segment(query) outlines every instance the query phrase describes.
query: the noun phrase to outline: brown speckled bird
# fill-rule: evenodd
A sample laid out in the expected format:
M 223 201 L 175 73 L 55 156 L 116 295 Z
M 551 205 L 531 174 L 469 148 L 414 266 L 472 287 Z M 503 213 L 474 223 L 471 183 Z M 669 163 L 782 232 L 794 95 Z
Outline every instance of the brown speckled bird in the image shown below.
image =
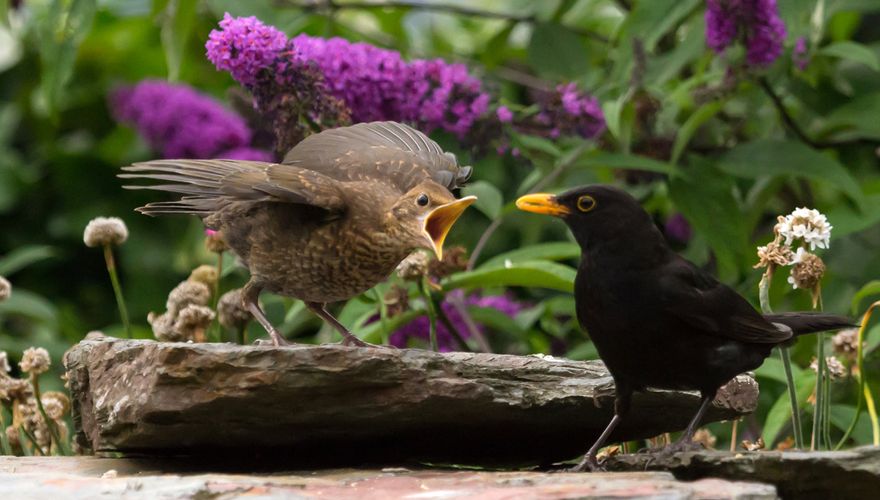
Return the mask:
M 287 343 L 259 308 L 258 297 L 262 290 L 301 299 L 313 312 L 335 327 L 343 337 L 343 343 L 367 346 L 326 311 L 325 303 L 348 300 L 388 278 L 400 261 L 417 248 L 431 248 L 440 257 L 445 236 L 464 209 L 476 199 L 472 196 L 456 200 L 450 190 L 461 186 L 470 175 L 471 167 L 459 167 L 453 154 L 444 152 L 439 145 L 414 128 L 394 122 L 375 122 L 328 130 L 308 137 L 292 149 L 280 164 L 237 160 L 157 160 L 124 167 L 119 177 L 165 181 L 169 183 L 143 186 L 124 186 L 130 189 L 151 189 L 183 194 L 180 200 L 150 203 L 136 210 L 147 215 L 183 213 L 200 216 L 208 228 L 221 231 L 227 243 L 252 274 L 242 293 L 244 304 L 270 335 L 275 346 Z

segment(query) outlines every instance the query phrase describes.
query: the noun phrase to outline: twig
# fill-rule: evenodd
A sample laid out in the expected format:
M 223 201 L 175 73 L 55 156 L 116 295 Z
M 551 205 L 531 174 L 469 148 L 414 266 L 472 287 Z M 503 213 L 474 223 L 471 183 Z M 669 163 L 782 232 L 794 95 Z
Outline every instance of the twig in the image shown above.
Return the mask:
M 861 139 L 857 139 L 841 141 L 817 141 L 809 137 L 806 133 L 793 118 L 785 107 L 781 97 L 775 91 L 769 82 L 765 77 L 760 77 L 758 82 L 763 91 L 771 100 L 773 104 L 787 128 L 798 137 L 799 140 L 812 147 L 818 149 L 832 148 L 855 144 L 870 143 L 872 142 Z
M 458 4 L 426 2 L 418 0 L 393 0 L 378 2 L 338 2 L 334 0 L 318 0 L 298 2 L 293 0 L 276 0 L 275 5 L 283 7 L 294 7 L 309 11 L 317 11 L 326 10 L 332 13 L 336 11 L 346 9 L 369 10 L 385 8 L 400 9 L 412 8 L 465 16 L 486 18 L 533 24 L 540 21 L 534 14 L 519 14 L 486 10 Z M 566 28 L 577 34 L 605 43 L 610 41 L 607 37 L 595 32 L 566 26 Z

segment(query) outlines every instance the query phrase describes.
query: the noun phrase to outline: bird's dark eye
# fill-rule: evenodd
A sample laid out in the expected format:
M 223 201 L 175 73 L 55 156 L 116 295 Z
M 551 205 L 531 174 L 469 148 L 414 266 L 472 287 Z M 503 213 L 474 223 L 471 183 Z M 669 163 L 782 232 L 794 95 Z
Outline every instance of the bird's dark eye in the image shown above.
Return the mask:
M 578 198 L 577 203 L 577 208 L 582 212 L 588 212 L 595 208 L 596 204 L 595 199 L 591 196 L 587 195 L 583 195 Z
M 428 195 L 423 193 L 418 196 L 416 201 L 419 206 L 424 206 L 428 205 L 429 201 L 429 197 L 427 196 Z

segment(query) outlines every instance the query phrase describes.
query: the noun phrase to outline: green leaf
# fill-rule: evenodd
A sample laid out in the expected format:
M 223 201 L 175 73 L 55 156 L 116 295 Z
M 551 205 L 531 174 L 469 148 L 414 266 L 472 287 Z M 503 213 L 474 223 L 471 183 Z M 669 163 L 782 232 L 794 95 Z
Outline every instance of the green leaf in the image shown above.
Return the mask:
M 40 322 L 46 323 L 54 328 L 57 322 L 57 310 L 51 302 L 43 297 L 30 291 L 19 289 L 13 289 L 13 292 L 8 299 L 0 303 L 0 317 L 7 315 L 19 315 L 27 317 Z
M 763 437 L 768 448 L 772 449 L 777 439 L 780 432 L 791 420 L 791 406 L 787 389 L 780 396 L 773 405 L 768 413 L 763 426 Z M 815 378 L 811 376 L 811 372 L 804 370 L 798 375 L 793 373 L 799 406 L 802 407 L 813 390 L 815 383 Z
M 524 338 L 527 332 L 521 328 L 517 321 L 503 312 L 497 309 L 489 307 L 483 307 L 469 306 L 467 309 L 471 317 L 477 324 L 481 324 L 498 331 L 517 338 Z
M 185 48 L 193 27 L 196 16 L 196 8 L 199 0 L 168 0 L 162 19 L 161 38 L 168 68 L 168 80 L 173 81 L 179 80 L 180 69 L 184 56 Z
M 650 0 L 638 2 L 629 15 L 625 23 L 625 33 L 632 37 L 642 38 L 647 51 L 652 52 L 656 45 L 664 35 L 674 28 L 699 5 L 700 0 Z
M 54 0 L 46 9 L 39 23 L 40 42 L 39 47 L 41 62 L 41 77 L 37 105 L 39 110 L 49 115 L 56 115 L 63 92 L 72 74 L 78 47 L 90 29 L 96 10 L 96 0 Z
M 587 46 L 581 37 L 566 27 L 558 23 L 548 22 L 541 22 L 534 26 L 527 52 L 528 63 L 542 76 L 572 79 L 579 77 L 588 71 L 590 66 Z
M 724 106 L 724 101 L 713 101 L 699 107 L 695 112 L 690 115 L 680 128 L 674 141 L 671 159 L 671 163 L 677 164 L 680 157 L 685 148 L 693 136 L 704 123 L 716 115 Z
M 863 64 L 875 71 L 880 71 L 880 61 L 872 49 L 859 43 L 848 41 L 840 41 L 831 44 L 820 49 L 818 53 L 830 56 L 848 60 Z
M 733 178 L 721 174 L 711 163 L 692 156 L 686 175 L 671 177 L 669 184 L 669 193 L 678 210 L 681 211 L 696 232 L 704 237 L 713 250 L 718 260 L 720 274 L 727 278 L 738 276 L 741 253 L 747 244 L 743 215 L 733 194 Z
M 463 187 L 461 191 L 463 195 L 468 196 L 473 195 L 478 197 L 473 206 L 479 210 L 491 219 L 497 218 L 500 214 L 503 204 L 502 194 L 499 189 L 492 184 L 481 180 L 469 184 Z
M 353 333 L 366 342 L 373 343 L 379 343 L 386 336 L 420 316 L 425 314 L 424 309 L 412 309 L 390 318 L 385 322 L 377 321 L 364 326 Z
M 0 259 L 0 276 L 8 276 L 30 265 L 40 261 L 54 257 L 56 255 L 53 247 L 45 245 L 31 245 L 15 249 Z
M 576 273 L 575 269 L 568 266 L 546 261 L 524 261 L 501 267 L 480 268 L 475 270 L 457 273 L 449 277 L 444 283 L 444 288 L 448 289 L 471 287 L 516 286 L 554 289 L 566 292 L 572 292 Z
M 807 146 L 800 142 L 779 140 L 759 140 L 736 146 L 720 158 L 718 166 L 722 171 L 740 177 L 756 179 L 766 176 L 789 175 L 809 178 L 826 182 L 838 187 L 861 206 L 864 204 L 864 196 L 858 183 L 838 161 Z
M 771 356 L 766 359 L 762 365 L 755 370 L 755 375 L 757 379 L 765 378 L 786 384 L 787 380 L 785 376 L 783 361 L 777 356 Z M 793 364 L 792 369 L 793 377 L 797 378 L 803 375 L 804 370 Z
M 514 144 L 522 149 L 540 151 L 549 154 L 554 157 L 558 157 L 562 155 L 562 151 L 550 140 L 535 136 L 524 134 L 511 133 L 511 138 Z
M 542 243 L 523 247 L 497 255 L 488 260 L 479 267 L 482 269 L 487 269 L 493 267 L 503 267 L 507 261 L 512 263 L 525 261 L 540 260 L 562 260 L 576 258 L 580 255 L 581 251 L 579 246 L 575 243 L 571 242 L 551 242 L 549 243 Z
M 604 167 L 641 170 L 656 172 L 671 175 L 679 173 L 679 169 L 671 164 L 643 156 L 638 155 L 602 152 L 595 152 L 597 153 L 583 156 L 575 165 L 587 167 Z
M 822 130 L 823 135 L 830 133 L 839 129 L 844 129 L 859 138 L 880 139 L 880 100 L 880 91 L 856 97 L 837 108 L 826 117 L 826 123 Z
M 873 295 L 880 294 L 880 280 L 872 280 L 860 288 L 854 295 L 851 302 L 851 308 L 852 314 L 858 314 L 860 311 L 861 303 L 864 299 Z

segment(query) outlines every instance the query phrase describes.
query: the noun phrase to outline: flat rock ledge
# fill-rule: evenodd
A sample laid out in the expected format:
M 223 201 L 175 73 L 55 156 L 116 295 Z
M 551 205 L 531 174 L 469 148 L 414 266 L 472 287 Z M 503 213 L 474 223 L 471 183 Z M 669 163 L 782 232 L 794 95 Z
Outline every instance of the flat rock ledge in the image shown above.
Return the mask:
M 817 452 L 795 451 L 765 451 L 734 453 L 715 451 L 687 452 L 668 456 L 641 454 L 618 455 L 610 458 L 606 466 L 613 471 L 636 471 L 659 470 L 671 472 L 680 480 L 695 480 L 708 477 L 752 481 L 774 484 L 782 498 L 851 499 L 877 498 L 880 491 L 880 447 L 866 446 L 844 451 L 823 451 Z
M 84 339 L 64 356 L 70 384 L 77 444 L 88 450 L 136 455 L 229 455 L 240 461 L 270 457 L 278 462 L 308 467 L 416 463 L 504 466 L 545 465 L 581 455 L 612 417 L 614 384 L 602 362 L 578 362 L 550 357 L 463 353 L 437 353 L 413 349 L 375 349 L 328 345 L 277 348 L 228 344 L 165 343 L 98 336 Z M 683 429 L 699 405 L 699 395 L 691 392 L 655 390 L 636 394 L 630 415 L 611 439 L 631 440 Z M 741 375 L 720 391 L 705 421 L 728 420 L 754 411 L 759 390 L 753 378 Z
M 756 483 L 706 479 L 689 482 L 678 481 L 668 472 L 648 472 L 585 474 L 551 474 L 532 472 L 493 472 L 391 469 L 363 470 L 333 470 L 266 475 L 202 474 L 158 473 L 142 461 L 88 457 L 0 457 L 0 499 L 62 498 L 69 500 L 90 500 L 95 498 L 162 499 L 303 499 L 330 498 L 334 499 L 385 500 L 390 498 L 439 499 L 457 498 L 482 499 L 640 498 L 687 499 L 776 499 L 774 486 Z

